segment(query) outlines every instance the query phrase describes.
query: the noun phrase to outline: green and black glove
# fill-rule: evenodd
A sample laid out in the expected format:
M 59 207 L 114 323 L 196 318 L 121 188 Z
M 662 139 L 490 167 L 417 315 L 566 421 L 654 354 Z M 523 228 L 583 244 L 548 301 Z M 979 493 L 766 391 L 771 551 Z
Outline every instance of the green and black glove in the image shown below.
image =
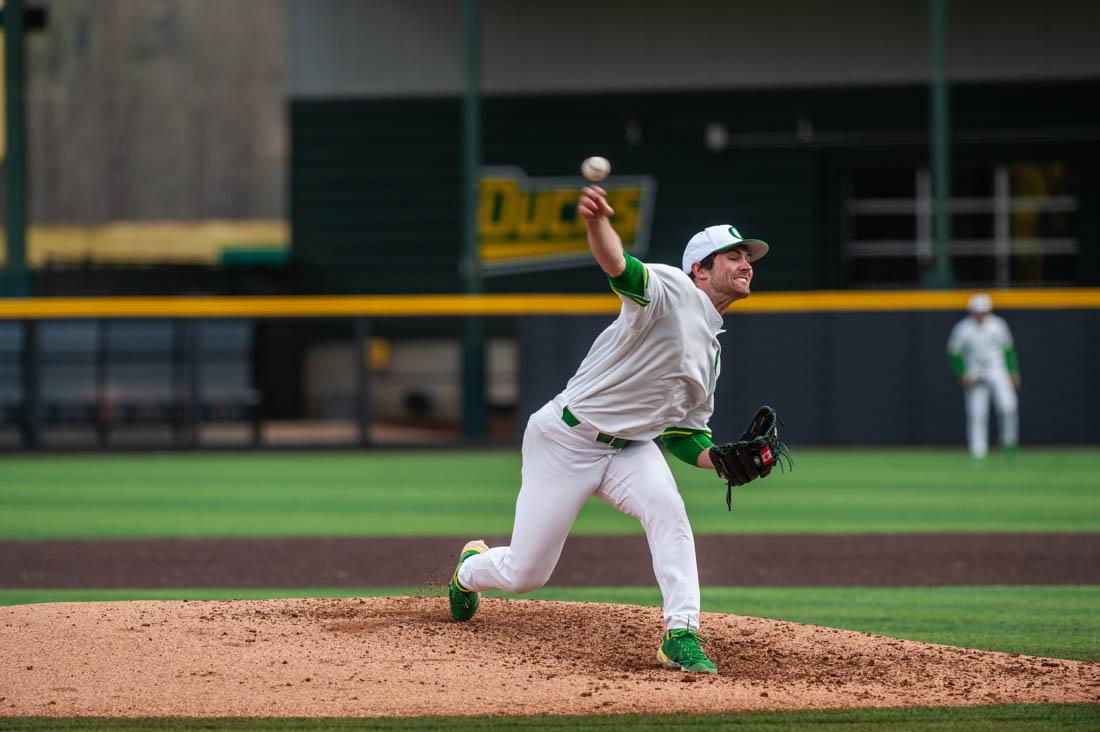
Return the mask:
M 775 410 L 767 405 L 760 407 L 739 441 L 714 446 L 709 449 L 709 455 L 718 475 L 727 482 L 726 500 L 728 509 L 732 511 L 732 486 L 746 484 L 759 477 L 766 477 L 778 461 L 782 467 L 782 458 L 786 458 L 789 465 L 793 465 L 788 447 L 779 440 L 778 429 L 780 421 Z

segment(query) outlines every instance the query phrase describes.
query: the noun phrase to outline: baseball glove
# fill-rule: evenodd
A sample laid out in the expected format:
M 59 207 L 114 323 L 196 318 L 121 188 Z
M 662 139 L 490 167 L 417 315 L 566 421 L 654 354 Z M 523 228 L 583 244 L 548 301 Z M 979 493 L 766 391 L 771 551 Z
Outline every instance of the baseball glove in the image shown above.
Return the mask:
M 760 407 L 739 441 L 714 446 L 710 448 L 709 455 L 718 475 L 727 482 L 726 500 L 728 509 L 732 511 L 732 486 L 746 484 L 759 477 L 767 477 L 777 462 L 783 468 L 782 459 L 786 459 L 789 467 L 793 466 L 789 450 L 779 439 L 778 428 L 781 423 L 775 410 L 767 405 Z

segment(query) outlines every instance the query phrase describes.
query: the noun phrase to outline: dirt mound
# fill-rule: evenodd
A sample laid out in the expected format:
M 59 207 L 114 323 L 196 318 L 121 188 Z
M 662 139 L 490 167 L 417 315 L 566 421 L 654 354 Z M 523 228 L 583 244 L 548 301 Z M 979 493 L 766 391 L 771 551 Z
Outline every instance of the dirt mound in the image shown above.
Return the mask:
M 65 603 L 0 607 L 0 716 L 369 716 L 779 710 L 904 706 L 1100 701 L 1100 664 L 1038 658 L 933 645 L 833 629 L 731 615 L 704 614 L 703 633 L 710 641 L 706 648 L 721 670 L 717 677 L 668 671 L 655 666 L 661 619 L 658 609 L 600 604 L 488 599 L 473 622 L 451 623 L 445 597 L 390 598 L 207 602 Z

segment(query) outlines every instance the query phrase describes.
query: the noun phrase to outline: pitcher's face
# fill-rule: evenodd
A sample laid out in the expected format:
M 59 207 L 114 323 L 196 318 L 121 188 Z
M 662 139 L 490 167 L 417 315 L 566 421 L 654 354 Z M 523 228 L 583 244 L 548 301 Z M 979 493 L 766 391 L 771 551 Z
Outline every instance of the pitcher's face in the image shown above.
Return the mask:
M 751 291 L 751 283 L 753 272 L 748 250 L 741 245 L 732 249 L 716 254 L 711 272 L 712 286 L 715 292 L 733 297 L 737 299 L 748 297 Z

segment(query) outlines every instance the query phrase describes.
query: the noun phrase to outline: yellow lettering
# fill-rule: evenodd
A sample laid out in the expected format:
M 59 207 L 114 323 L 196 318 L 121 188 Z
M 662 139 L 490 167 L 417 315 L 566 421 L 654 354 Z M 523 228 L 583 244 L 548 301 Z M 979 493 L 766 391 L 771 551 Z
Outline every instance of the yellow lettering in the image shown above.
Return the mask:
M 521 192 L 515 180 L 507 178 L 482 178 L 480 188 L 479 215 L 479 229 L 482 237 L 488 239 L 499 239 L 509 237 L 514 231 L 519 211 L 528 195 Z
M 545 206 L 545 197 L 537 193 L 531 193 L 526 196 L 513 232 L 520 238 L 540 238 L 545 230 L 545 221 L 546 217 Z
M 613 228 L 620 234 L 625 244 L 629 245 L 634 241 L 637 231 L 641 188 L 622 188 L 608 190 L 608 201 L 617 214 L 612 219 Z
M 575 211 L 579 192 L 574 186 L 525 190 L 526 179 L 503 176 L 491 176 L 480 180 L 478 219 L 483 248 L 482 255 L 485 260 L 522 257 L 522 251 L 532 255 L 583 248 L 585 229 L 584 219 Z M 628 248 L 637 240 L 643 198 L 641 186 L 609 188 L 608 201 L 617 213 L 611 223 Z
M 573 217 L 580 218 L 576 211 L 576 201 L 578 194 L 574 189 L 559 189 L 547 192 L 548 204 L 548 234 L 555 238 L 569 238 L 574 236 Z

